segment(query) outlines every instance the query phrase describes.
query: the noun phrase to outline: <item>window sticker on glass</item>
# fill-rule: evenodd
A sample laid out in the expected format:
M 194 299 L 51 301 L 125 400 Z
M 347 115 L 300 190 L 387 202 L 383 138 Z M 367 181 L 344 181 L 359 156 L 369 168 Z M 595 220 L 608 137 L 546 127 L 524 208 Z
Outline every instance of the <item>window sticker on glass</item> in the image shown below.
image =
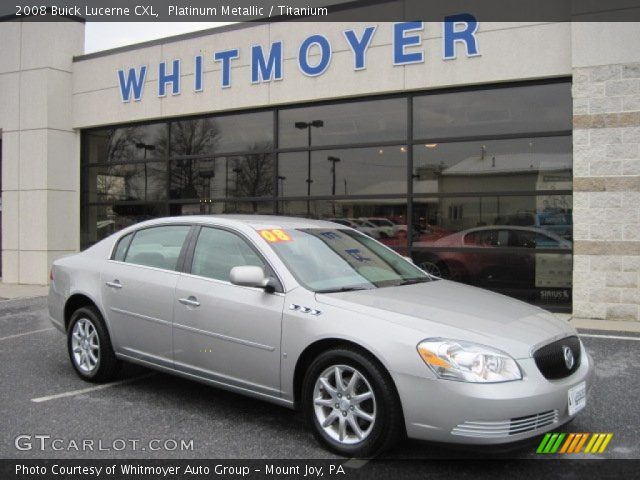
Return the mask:
M 287 242 L 291 242 L 292 238 L 282 229 L 269 229 L 267 230 L 259 230 L 259 233 L 263 239 L 270 243 Z
M 330 240 L 336 240 L 341 238 L 340 235 L 334 232 L 330 231 L 326 231 L 321 233 L 322 236 Z
M 360 250 L 355 248 L 351 248 L 353 249 L 349 249 L 345 250 L 346 252 L 358 261 L 363 262 L 370 261 L 371 259 L 362 255 Z

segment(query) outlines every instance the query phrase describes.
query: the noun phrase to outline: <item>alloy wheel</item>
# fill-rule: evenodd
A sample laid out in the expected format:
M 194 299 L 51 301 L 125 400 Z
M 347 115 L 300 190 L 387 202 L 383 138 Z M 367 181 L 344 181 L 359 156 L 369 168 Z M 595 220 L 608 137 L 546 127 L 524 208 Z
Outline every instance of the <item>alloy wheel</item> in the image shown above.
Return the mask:
M 363 374 L 351 366 L 345 365 L 334 365 L 324 370 L 315 383 L 313 398 L 313 404 L 316 420 L 325 433 L 334 440 L 342 444 L 349 445 L 361 442 L 367 438 L 373 429 L 376 419 L 376 401 L 374 392 L 369 382 Z
M 84 373 L 90 374 L 95 370 L 99 362 L 100 356 L 100 343 L 97 330 L 92 322 L 86 318 L 81 318 L 75 322 L 72 333 L 71 346 L 73 355 L 73 359 L 78 369 Z

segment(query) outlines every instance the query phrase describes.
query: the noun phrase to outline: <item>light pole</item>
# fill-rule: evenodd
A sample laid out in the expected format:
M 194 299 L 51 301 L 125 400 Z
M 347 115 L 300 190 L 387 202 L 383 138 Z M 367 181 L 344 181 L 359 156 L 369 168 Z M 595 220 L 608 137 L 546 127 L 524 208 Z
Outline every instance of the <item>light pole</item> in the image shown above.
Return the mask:
M 144 200 L 147 200 L 147 188 L 148 184 L 147 177 L 147 165 L 146 160 L 148 151 L 153 151 L 156 147 L 153 145 L 147 144 L 140 142 L 135 145 L 137 149 L 144 149 L 143 162 L 144 160 Z
M 342 160 L 339 157 L 330 156 L 326 159 L 331 163 L 332 185 L 331 193 L 334 198 L 336 194 L 336 164 Z M 335 198 L 332 203 L 332 209 L 334 218 L 336 214 L 335 202 Z
M 284 181 L 285 181 L 287 177 L 286 176 L 278 175 L 279 186 L 278 191 L 278 196 L 282 197 L 283 195 L 284 197 Z M 284 200 L 282 200 L 281 203 L 281 209 L 284 210 Z
M 235 195 L 236 199 L 235 203 L 236 207 L 236 213 L 238 209 L 238 203 L 237 198 L 239 195 L 239 175 L 242 171 L 242 168 L 241 168 L 237 166 L 231 170 L 236 174 L 235 177 Z
M 307 173 L 308 173 L 306 181 L 307 185 L 307 215 L 310 216 L 310 201 L 309 199 L 311 191 L 311 185 L 312 181 L 311 176 L 311 129 L 312 127 L 319 128 L 324 127 L 324 122 L 321 120 L 314 120 L 310 122 L 295 122 L 295 128 L 303 130 L 307 128 L 308 136 L 308 144 Z

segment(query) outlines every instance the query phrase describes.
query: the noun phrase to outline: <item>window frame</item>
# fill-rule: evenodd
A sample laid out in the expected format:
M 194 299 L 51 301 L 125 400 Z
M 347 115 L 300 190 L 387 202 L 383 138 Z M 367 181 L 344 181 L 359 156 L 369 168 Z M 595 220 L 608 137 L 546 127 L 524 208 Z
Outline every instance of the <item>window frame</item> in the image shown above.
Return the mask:
M 121 236 L 115 241 L 112 247 L 111 252 L 107 260 L 113 262 L 140 267 L 153 269 L 170 272 L 179 273 L 183 272 L 184 264 L 184 259 L 194 231 L 194 224 L 187 222 L 180 222 L 176 223 L 168 222 L 158 224 L 148 225 L 130 230 L 125 230 Z M 136 235 L 140 232 L 146 230 L 163 227 L 172 227 L 177 226 L 190 227 L 183 241 L 179 255 L 177 260 L 175 269 L 168 269 L 152 266 L 127 262 L 126 258 L 129 252 L 129 249 L 134 240 Z M 125 251 L 124 259 L 120 260 L 114 259 L 118 244 L 128 236 L 132 235 Z
M 232 282 L 196 274 L 192 272 L 193 263 L 195 251 L 201 231 L 205 228 L 224 231 L 234 235 L 244 241 L 247 245 L 257 256 L 264 264 L 267 270 L 264 274 L 271 276 L 275 279 L 274 294 L 285 294 L 284 285 L 277 271 L 272 264 L 263 253 L 247 235 L 233 228 L 227 226 L 212 224 L 199 224 L 193 226 L 188 244 L 183 261 L 182 269 L 181 273 L 192 276 L 197 278 L 232 286 L 265 291 L 256 287 L 246 287 L 234 284 Z

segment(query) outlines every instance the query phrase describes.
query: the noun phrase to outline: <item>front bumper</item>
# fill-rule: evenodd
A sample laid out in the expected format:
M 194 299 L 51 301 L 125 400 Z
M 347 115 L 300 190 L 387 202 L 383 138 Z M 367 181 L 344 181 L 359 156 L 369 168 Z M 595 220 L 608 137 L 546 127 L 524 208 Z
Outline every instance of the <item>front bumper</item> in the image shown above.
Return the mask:
M 580 367 L 569 377 L 558 380 L 546 380 L 538 369 L 533 358 L 518 360 L 524 378 L 519 381 L 491 384 L 478 384 L 436 379 L 428 379 L 402 374 L 393 374 L 402 404 L 409 438 L 442 442 L 470 444 L 496 444 L 514 442 L 535 436 L 558 427 L 574 418 L 568 414 L 568 389 L 586 381 L 588 392 L 592 384 L 594 369 L 592 357 L 584 349 Z

